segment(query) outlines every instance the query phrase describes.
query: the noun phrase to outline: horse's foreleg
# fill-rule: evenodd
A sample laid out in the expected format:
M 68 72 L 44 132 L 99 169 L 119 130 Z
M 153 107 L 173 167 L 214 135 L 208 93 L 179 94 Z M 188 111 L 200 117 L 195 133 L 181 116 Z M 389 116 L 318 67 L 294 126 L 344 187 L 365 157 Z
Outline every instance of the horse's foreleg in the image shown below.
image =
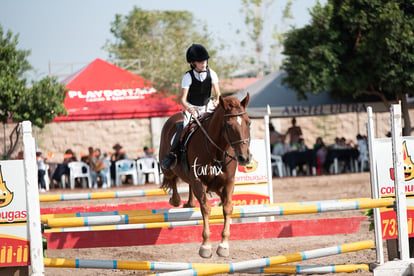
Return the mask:
M 210 242 L 210 238 L 211 234 L 209 227 L 209 218 L 211 211 L 211 207 L 206 195 L 206 189 L 200 181 L 196 181 L 193 186 L 193 191 L 195 196 L 199 202 L 202 215 L 203 219 L 203 230 L 202 234 L 203 240 L 202 244 L 199 250 L 199 255 L 204 258 L 210 258 L 212 255 L 212 247 Z
M 227 190 L 229 188 L 225 188 L 221 197 L 223 209 L 224 223 L 222 234 L 222 238 L 221 242 L 218 247 L 216 252 L 219 256 L 224 257 L 230 256 L 229 255 L 229 246 L 230 228 L 230 224 L 231 218 L 233 211 L 232 197 L 233 189 Z
M 186 202 L 183 206 L 185 208 L 193 208 L 196 206 L 195 202 L 195 198 L 190 184 L 189 187 L 189 192 L 187 204 Z
M 172 191 L 172 195 L 170 198 L 169 202 L 172 206 L 177 207 L 181 205 L 181 200 L 180 196 L 178 192 L 176 181 L 176 178 L 172 178 L 174 179 L 169 179 L 170 183 L 169 187 L 170 187 Z

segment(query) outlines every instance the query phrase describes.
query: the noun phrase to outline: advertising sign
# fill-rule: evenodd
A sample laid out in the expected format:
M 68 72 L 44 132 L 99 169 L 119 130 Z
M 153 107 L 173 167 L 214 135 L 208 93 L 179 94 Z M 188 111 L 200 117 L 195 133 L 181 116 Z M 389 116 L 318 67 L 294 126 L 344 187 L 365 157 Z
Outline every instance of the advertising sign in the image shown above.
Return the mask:
M 0 248 L 0 267 L 21 266 L 27 266 L 29 261 L 29 240 L 27 228 L 27 207 L 26 198 L 25 177 L 23 160 L 11 160 L 9 161 L 0 161 Z
M 235 180 L 236 184 L 234 193 L 233 194 L 233 204 L 236 205 L 269 204 L 268 184 L 267 165 L 265 140 L 253 139 L 250 145 L 250 152 L 252 155 L 252 161 L 249 165 L 243 166 L 238 166 L 236 173 Z
M 380 139 L 375 139 L 375 149 L 378 153 L 378 160 L 376 160 L 377 172 L 377 181 L 379 188 L 379 197 L 387 197 L 394 196 L 395 192 L 394 183 L 394 173 L 392 153 L 392 145 L 391 138 L 382 138 Z M 414 195 L 414 137 L 403 137 L 402 142 L 404 166 L 404 170 L 405 190 L 407 195 Z M 392 209 L 381 208 L 382 233 L 383 239 L 394 239 L 398 237 L 396 212 Z M 407 209 L 408 233 L 410 237 L 414 237 L 413 218 L 414 220 L 414 200 L 407 199 Z

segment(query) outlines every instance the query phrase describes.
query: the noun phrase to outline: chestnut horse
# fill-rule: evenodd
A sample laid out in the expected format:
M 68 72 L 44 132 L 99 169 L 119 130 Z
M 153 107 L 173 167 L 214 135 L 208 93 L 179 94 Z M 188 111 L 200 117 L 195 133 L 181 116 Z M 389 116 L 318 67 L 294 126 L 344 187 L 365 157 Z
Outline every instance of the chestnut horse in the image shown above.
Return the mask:
M 171 170 L 163 170 L 164 176 L 162 188 L 172 190 L 172 196 L 170 200 L 170 204 L 177 207 L 181 204 L 181 199 L 177 189 L 177 182 L 178 178 L 189 184 L 189 198 L 184 207 L 195 207 L 194 195 L 198 200 L 203 218 L 203 241 L 199 251 L 201 257 L 208 258 L 212 256 L 212 252 L 210 240 L 209 217 L 212 209 L 205 193 L 214 192 L 220 197 L 223 210 L 224 222 L 223 230 L 221 234 L 222 239 L 217 249 L 217 255 L 224 257 L 229 256 L 230 221 L 233 210 L 232 199 L 237 163 L 244 165 L 250 163 L 251 157 L 249 149 L 250 139 L 250 120 L 245 110 L 249 101 L 249 93 L 241 102 L 235 97 L 219 97 L 219 103 L 214 112 L 201 122 L 196 120 L 200 124 L 191 136 L 185 147 L 177 156 L 177 165 Z M 159 156 L 161 161 L 169 153 L 170 143 L 176 130 L 176 123 L 183 120 L 183 113 L 176 113 L 168 119 L 162 129 Z

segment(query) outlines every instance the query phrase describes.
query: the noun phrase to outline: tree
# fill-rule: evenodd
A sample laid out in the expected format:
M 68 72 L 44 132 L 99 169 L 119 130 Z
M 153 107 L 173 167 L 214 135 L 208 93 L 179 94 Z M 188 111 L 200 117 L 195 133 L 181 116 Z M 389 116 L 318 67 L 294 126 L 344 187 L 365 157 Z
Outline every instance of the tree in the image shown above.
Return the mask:
M 29 120 L 34 125 L 43 128 L 46 124 L 50 122 L 58 115 L 67 114 L 63 104 L 66 93 L 65 86 L 58 83 L 56 79 L 47 77 L 37 82 L 32 82 L 31 87 L 27 87 L 27 81 L 22 75 L 32 68 L 26 58 L 31 52 L 17 49 L 18 43 L 18 35 L 14 35 L 10 30 L 5 33 L 0 24 L 0 119 L 3 124 L 10 122 L 20 122 L 24 120 Z M 3 154 L 3 158 L 8 158 L 13 154 L 20 136 L 18 125 L 17 123 L 9 136 L 9 149 L 6 148 L 6 142 Z
M 268 21 L 274 17 L 268 15 L 275 0 L 242 0 L 242 11 L 245 16 L 245 24 L 248 41 L 242 42 L 242 46 L 246 46 L 254 52 L 254 57 L 250 55 L 249 62 L 257 67 L 258 72 L 258 76 L 264 76 L 267 70 L 273 71 L 278 69 L 279 65 L 276 57 L 281 51 L 283 46 L 284 34 L 283 27 L 288 20 L 293 18 L 291 11 L 292 4 L 292 0 L 288 0 L 282 12 L 281 27 L 276 24 L 273 25 Z M 268 55 L 268 59 L 264 56 Z
M 204 45 L 208 50 L 211 57 L 216 57 L 209 61 L 216 71 L 220 74 L 225 74 L 226 70 L 226 66 L 220 64 L 220 59 L 216 58 L 217 49 L 213 48 L 213 43 L 208 34 L 206 26 L 197 23 L 191 13 L 184 11 L 146 11 L 136 7 L 126 16 L 117 14 L 111 28 L 111 32 L 116 38 L 116 42 L 107 44 L 107 49 L 116 59 L 125 60 L 137 60 L 141 61 L 139 66 L 133 66 L 127 69 L 138 71 L 140 75 L 152 81 L 156 89 L 160 91 L 165 91 L 171 94 L 179 94 L 181 90 L 179 84 L 183 75 L 189 68 L 185 58 L 187 48 L 193 43 L 199 43 Z
M 404 135 L 410 135 L 412 129 L 407 106 L 406 95 L 414 95 L 414 2 L 402 0 L 329 0 L 324 7 L 318 3 L 311 11 L 312 20 L 310 24 L 300 29 L 294 29 L 287 34 L 284 53 L 286 57 L 283 67 L 289 75 L 283 81 L 297 91 L 300 98 L 305 98 L 305 92 L 319 93 L 323 91 L 328 91 L 335 97 L 340 98 L 352 96 L 356 98 L 368 95 L 374 95 L 380 98 L 388 108 L 390 100 L 401 100 L 404 117 Z

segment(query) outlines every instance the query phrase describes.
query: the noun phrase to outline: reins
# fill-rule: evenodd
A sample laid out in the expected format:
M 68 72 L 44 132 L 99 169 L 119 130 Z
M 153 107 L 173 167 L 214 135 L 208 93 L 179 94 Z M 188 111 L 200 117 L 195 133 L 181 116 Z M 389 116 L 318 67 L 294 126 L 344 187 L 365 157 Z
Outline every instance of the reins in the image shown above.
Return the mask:
M 220 152 L 224 154 L 224 157 L 228 157 L 235 161 L 237 161 L 237 159 L 226 151 L 220 148 L 214 141 L 210 136 L 201 123 L 196 116 L 193 117 L 197 124 L 198 125 L 205 136 L 213 146 L 217 148 Z M 246 143 L 250 141 L 250 138 L 246 139 L 244 139 L 233 142 L 230 141 L 228 136 L 227 126 L 226 122 L 223 123 L 225 124 L 226 138 L 227 142 L 232 146 L 239 143 Z M 246 111 L 234 114 L 224 114 L 224 117 L 235 117 L 246 114 Z

